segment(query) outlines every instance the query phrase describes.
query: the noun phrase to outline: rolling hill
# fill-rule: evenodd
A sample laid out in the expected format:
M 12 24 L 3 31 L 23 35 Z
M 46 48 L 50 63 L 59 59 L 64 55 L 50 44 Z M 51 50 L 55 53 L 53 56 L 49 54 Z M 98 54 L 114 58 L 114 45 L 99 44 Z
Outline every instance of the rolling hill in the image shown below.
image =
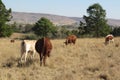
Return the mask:
M 12 17 L 13 15 L 12 21 L 11 19 L 10 23 L 17 22 L 15 23 L 26 24 L 33 24 L 38 21 L 41 17 L 45 17 L 49 19 L 56 25 L 70 25 L 76 23 L 80 23 L 78 22 L 83 20 L 83 19 L 79 17 L 71 17 L 56 15 L 51 14 L 37 13 L 33 13 L 19 12 L 12 12 Z M 120 20 L 114 19 L 108 19 L 108 24 L 111 25 L 116 26 L 120 26 Z
M 56 25 L 69 25 L 76 22 L 75 20 L 65 16 L 54 15 L 48 14 L 36 13 L 32 13 L 18 12 L 13 12 L 12 15 L 13 17 L 11 21 L 12 23 L 15 22 L 25 24 L 33 24 L 38 21 L 41 17 L 45 17 L 49 19 Z

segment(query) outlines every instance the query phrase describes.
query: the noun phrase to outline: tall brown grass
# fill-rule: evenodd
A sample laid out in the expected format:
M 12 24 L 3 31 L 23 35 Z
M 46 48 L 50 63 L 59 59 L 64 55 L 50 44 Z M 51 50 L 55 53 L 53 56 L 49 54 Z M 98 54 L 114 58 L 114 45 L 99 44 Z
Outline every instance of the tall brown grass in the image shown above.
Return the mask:
M 64 39 L 58 40 L 52 40 L 53 48 L 50 58 L 47 58 L 47 66 L 40 66 L 39 56 L 36 52 L 34 59 L 33 60 L 29 60 L 29 57 L 27 63 L 19 65 L 20 51 L 20 40 L 16 40 L 15 43 L 11 43 L 9 38 L 1 39 L 0 40 L 0 80 L 120 80 L 120 46 L 115 44 L 119 44 L 120 37 L 116 37 L 118 38 L 115 38 L 115 43 L 112 43 L 106 46 L 105 44 L 104 46 L 104 38 L 88 38 L 78 39 L 75 45 L 71 45 L 65 46 L 63 42 L 65 41 Z

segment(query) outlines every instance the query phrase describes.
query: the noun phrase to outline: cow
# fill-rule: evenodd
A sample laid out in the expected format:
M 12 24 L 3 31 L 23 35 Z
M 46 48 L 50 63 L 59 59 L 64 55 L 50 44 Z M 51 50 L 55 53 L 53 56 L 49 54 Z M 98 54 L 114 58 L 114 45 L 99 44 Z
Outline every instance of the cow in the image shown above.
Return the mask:
M 74 35 L 69 35 L 66 39 L 65 43 L 64 41 L 65 45 L 72 44 L 72 43 L 75 44 L 76 42 L 77 37 Z
M 21 43 L 21 62 L 24 60 L 26 63 L 26 60 L 28 53 L 32 56 L 30 57 L 33 58 L 35 54 L 36 50 L 35 49 L 35 42 L 37 41 L 33 40 L 23 40 Z M 23 58 L 24 58 L 24 59 L 23 60 Z
M 49 38 L 45 37 L 42 38 L 37 40 L 35 46 L 36 51 L 39 53 L 40 59 L 40 65 L 41 67 L 43 62 L 44 66 L 46 66 L 46 58 L 51 56 L 50 55 L 50 54 L 52 50 L 52 44 Z
M 112 42 L 113 44 L 114 40 L 114 36 L 111 34 L 110 34 L 106 36 L 105 39 L 105 43 L 106 45 Z
M 11 39 L 10 42 L 13 43 L 16 41 L 13 39 Z

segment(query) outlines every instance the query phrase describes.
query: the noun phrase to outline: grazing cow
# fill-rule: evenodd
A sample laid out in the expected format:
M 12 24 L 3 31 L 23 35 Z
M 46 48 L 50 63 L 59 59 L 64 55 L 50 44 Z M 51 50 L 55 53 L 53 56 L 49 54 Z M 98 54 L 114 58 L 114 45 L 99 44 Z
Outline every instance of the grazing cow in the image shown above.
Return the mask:
M 21 63 L 23 61 L 23 57 L 25 62 L 26 62 L 27 54 L 30 53 L 31 54 L 31 58 L 33 58 L 36 51 L 35 50 L 35 42 L 37 41 L 33 40 L 23 40 L 21 43 Z
M 40 64 L 42 67 L 42 59 L 45 67 L 46 63 L 46 59 L 48 55 L 49 58 L 52 48 L 52 44 L 49 38 L 43 37 L 45 38 L 42 38 L 38 40 L 37 41 L 35 45 L 35 48 L 38 53 L 39 53 L 40 59 Z
M 109 44 L 110 42 L 114 42 L 114 38 L 113 40 L 114 36 L 111 34 L 110 34 L 106 36 L 105 39 L 105 44 Z
M 67 45 L 72 43 L 75 44 L 77 37 L 74 35 L 69 35 L 66 39 L 66 41 L 64 43 Z
M 13 39 L 11 39 L 10 42 L 13 43 L 16 41 Z

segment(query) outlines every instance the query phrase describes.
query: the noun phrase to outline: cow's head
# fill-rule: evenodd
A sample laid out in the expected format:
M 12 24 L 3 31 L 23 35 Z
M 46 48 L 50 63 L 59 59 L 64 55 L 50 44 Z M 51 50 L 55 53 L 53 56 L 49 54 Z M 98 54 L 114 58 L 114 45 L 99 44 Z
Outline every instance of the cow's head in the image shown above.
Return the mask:
M 68 45 L 68 40 L 67 40 L 63 43 L 66 45 Z

